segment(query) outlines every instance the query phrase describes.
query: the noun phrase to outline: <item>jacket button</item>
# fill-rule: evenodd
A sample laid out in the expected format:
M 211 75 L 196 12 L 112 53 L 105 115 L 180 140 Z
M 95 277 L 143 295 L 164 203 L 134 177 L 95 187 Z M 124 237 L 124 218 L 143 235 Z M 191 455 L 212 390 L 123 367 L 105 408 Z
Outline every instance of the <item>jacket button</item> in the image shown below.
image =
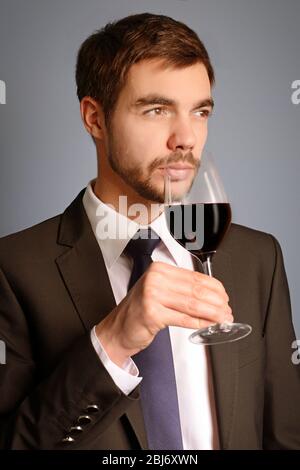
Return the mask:
M 81 434 L 79 433 L 83 432 L 83 428 L 81 426 L 77 425 L 76 426 L 72 426 L 69 431 L 72 434 Z
M 91 404 L 87 406 L 86 411 L 89 413 L 95 413 L 99 412 L 99 407 L 95 404 Z
M 75 441 L 71 436 L 67 436 L 61 440 L 63 441 L 61 442 L 66 443 L 70 443 Z
M 83 415 L 79 416 L 79 417 L 77 421 L 79 425 L 85 425 L 91 423 L 92 420 L 90 416 L 88 415 Z

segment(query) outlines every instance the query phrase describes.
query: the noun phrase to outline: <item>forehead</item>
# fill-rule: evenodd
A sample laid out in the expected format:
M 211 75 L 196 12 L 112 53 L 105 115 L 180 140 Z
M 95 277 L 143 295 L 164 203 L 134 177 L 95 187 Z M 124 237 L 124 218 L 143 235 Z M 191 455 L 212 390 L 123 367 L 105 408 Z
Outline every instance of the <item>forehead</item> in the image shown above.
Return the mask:
M 131 102 L 145 95 L 153 93 L 158 93 L 174 100 L 189 102 L 190 101 L 205 99 L 211 95 L 211 88 L 209 79 L 206 68 L 202 63 L 198 63 L 185 67 L 178 68 L 167 66 L 162 60 L 144 60 L 130 67 L 125 85 L 120 95 L 121 101 Z

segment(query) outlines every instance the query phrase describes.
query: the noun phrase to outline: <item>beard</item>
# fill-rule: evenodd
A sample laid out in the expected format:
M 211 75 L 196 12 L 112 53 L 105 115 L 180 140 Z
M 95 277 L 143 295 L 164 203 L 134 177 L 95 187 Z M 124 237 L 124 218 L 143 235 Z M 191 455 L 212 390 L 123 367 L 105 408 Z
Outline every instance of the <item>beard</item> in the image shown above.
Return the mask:
M 164 183 L 161 188 L 153 183 L 152 173 L 158 168 L 164 167 L 172 163 L 185 162 L 190 164 L 195 167 L 195 172 L 193 177 L 186 192 L 189 192 L 194 180 L 196 173 L 200 166 L 200 161 L 195 158 L 191 151 L 184 155 L 181 151 L 174 152 L 164 157 L 156 157 L 146 168 L 139 164 L 132 165 L 124 163 L 130 159 L 128 151 L 121 155 L 118 151 L 112 132 L 109 132 L 109 148 L 108 159 L 112 169 L 119 177 L 141 197 L 147 200 L 161 204 L 165 202 L 164 187 Z
M 108 156 L 109 162 L 114 172 L 120 176 L 122 180 L 138 194 L 144 199 L 160 203 L 164 203 L 164 196 L 163 191 L 153 185 L 151 181 L 151 175 L 145 176 L 143 169 L 140 164 L 140 166 L 131 167 L 130 165 L 126 165 L 122 164 L 120 159 L 118 159 L 115 153 L 111 152 Z

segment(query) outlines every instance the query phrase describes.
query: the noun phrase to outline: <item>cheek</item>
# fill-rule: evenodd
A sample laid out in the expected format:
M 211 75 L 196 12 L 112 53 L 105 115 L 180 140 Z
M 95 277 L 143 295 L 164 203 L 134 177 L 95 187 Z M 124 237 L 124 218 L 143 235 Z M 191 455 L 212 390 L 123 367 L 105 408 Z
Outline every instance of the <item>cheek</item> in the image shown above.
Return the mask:
M 134 132 L 130 129 L 128 129 L 123 132 L 121 136 L 122 148 L 127 157 L 128 161 L 132 162 L 139 163 L 146 157 L 147 149 L 146 140 L 139 134 Z
M 205 122 L 201 128 L 198 135 L 198 143 L 201 150 L 204 146 L 206 142 L 208 134 L 208 129 L 207 122 Z
M 117 125 L 114 125 L 113 130 L 113 149 L 114 153 L 117 153 L 119 159 L 123 160 L 123 162 L 127 162 L 134 160 L 134 155 L 136 151 L 137 145 L 137 141 L 131 127 L 128 123 L 119 120 Z
M 145 166 L 155 158 L 162 154 L 162 150 L 159 137 L 156 132 L 154 133 L 150 126 L 144 124 L 142 125 L 133 120 L 131 122 L 129 119 L 118 126 L 115 133 L 115 140 L 120 154 L 126 154 L 127 158 L 130 157 L 130 161 L 138 162 L 144 166 Z

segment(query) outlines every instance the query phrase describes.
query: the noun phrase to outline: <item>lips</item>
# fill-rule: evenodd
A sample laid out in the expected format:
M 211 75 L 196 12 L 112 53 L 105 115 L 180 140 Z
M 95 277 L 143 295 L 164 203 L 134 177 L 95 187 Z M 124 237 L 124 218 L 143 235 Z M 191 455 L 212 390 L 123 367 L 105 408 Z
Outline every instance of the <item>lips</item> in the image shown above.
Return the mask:
M 160 168 L 159 169 L 164 172 L 167 171 L 168 175 L 170 176 L 172 180 L 177 180 L 177 181 L 186 179 L 190 174 L 191 170 L 194 170 L 194 167 L 190 165 L 177 163 L 175 164 L 171 164 L 166 167 Z

